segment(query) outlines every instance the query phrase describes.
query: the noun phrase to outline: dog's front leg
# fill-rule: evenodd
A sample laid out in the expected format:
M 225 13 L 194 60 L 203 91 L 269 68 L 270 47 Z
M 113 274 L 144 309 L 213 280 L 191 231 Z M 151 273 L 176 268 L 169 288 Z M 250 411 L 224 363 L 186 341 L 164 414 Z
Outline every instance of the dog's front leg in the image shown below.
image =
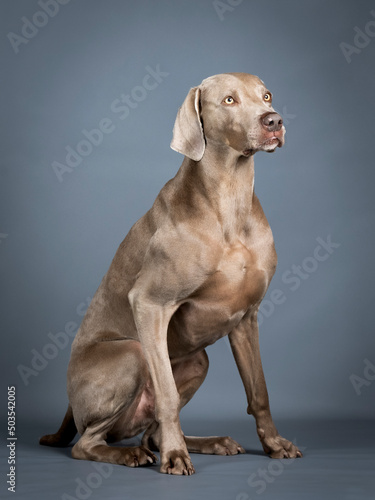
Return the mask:
M 190 475 L 195 473 L 180 426 L 179 413 L 179 404 L 180 400 L 174 379 L 168 352 L 167 339 L 167 330 L 170 319 L 178 306 L 171 304 L 161 305 L 151 301 L 149 297 L 138 288 L 133 288 L 129 295 L 131 305 L 140 340 L 149 368 L 154 388 L 156 409 L 155 419 L 158 424 L 158 428 L 153 436 L 155 442 L 155 438 L 161 454 L 161 463 L 160 472 L 179 475 Z
M 245 316 L 238 326 L 229 334 L 229 338 L 231 346 L 246 392 L 248 403 L 248 413 L 255 417 L 258 435 L 264 450 L 272 458 L 287 458 L 300 457 L 303 455 L 294 444 L 286 439 L 280 436 L 272 420 L 267 389 L 261 361 L 259 345 L 259 337 L 257 319 L 257 311 L 250 311 Z

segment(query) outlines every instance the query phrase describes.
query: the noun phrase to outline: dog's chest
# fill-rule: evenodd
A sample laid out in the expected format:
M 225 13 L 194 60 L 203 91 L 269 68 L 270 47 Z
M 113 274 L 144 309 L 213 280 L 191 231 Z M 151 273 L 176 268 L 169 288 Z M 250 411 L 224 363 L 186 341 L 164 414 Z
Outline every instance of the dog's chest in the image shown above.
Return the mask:
M 272 258 L 272 251 L 261 254 L 239 243 L 225 248 L 215 270 L 198 290 L 181 306 L 172 319 L 170 326 L 169 338 L 171 347 L 175 346 L 176 350 L 193 350 L 205 347 L 227 334 L 239 323 L 246 312 L 260 301 L 266 292 L 275 264 Z
M 199 306 L 200 302 L 204 308 L 210 305 L 215 308 L 219 308 L 226 312 L 227 319 L 230 320 L 233 316 L 236 317 L 241 313 L 245 313 L 251 306 L 256 304 L 263 297 L 268 285 L 268 273 L 259 255 L 253 250 L 239 243 L 224 249 L 222 256 L 215 272 L 211 275 L 203 286 L 198 292 L 196 299 Z

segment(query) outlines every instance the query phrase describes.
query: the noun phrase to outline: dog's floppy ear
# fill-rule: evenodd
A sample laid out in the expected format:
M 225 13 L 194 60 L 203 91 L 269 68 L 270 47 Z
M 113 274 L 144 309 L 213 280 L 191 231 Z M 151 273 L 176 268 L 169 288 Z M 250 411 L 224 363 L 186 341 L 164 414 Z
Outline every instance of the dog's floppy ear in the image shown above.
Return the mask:
M 181 107 L 179 108 L 173 130 L 173 137 L 170 146 L 172 149 L 186 156 L 195 161 L 199 161 L 203 156 L 205 149 L 205 140 L 199 112 L 200 90 L 198 86 L 190 90 Z

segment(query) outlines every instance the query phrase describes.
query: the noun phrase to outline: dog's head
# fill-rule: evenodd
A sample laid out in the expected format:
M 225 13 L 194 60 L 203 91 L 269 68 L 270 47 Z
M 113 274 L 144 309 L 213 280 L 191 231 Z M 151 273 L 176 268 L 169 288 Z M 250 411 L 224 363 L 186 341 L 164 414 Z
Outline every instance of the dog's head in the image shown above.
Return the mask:
M 174 127 L 171 148 L 181 153 L 195 161 L 201 160 L 208 142 L 215 143 L 219 146 L 230 148 L 241 156 L 249 156 L 260 150 L 271 152 L 284 144 L 285 129 L 282 118 L 272 107 L 272 95 L 259 78 L 253 75 L 242 73 L 230 73 L 212 76 L 206 79 L 197 87 L 191 89 L 178 112 Z

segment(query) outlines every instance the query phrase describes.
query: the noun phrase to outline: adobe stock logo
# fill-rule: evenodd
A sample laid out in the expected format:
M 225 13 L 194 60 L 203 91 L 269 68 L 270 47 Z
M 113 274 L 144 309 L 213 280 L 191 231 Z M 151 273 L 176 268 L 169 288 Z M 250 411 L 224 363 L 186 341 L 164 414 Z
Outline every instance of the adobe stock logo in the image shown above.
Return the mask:
M 67 493 L 63 493 L 60 500 L 88 500 L 94 492 L 94 491 L 101 487 L 103 483 L 103 479 L 108 479 L 112 474 L 114 470 L 114 466 L 112 464 L 104 463 L 98 463 L 92 462 L 92 468 L 96 471 L 89 473 L 85 478 L 77 477 L 75 479 L 76 487 L 75 492 L 75 496 L 71 495 Z
M 371 41 L 371 39 L 375 37 L 375 10 L 371 10 L 370 13 L 374 19 L 367 22 L 363 30 L 356 26 L 354 27 L 355 35 L 353 41 L 354 45 L 350 44 L 346 42 L 341 42 L 339 46 L 348 64 L 350 64 L 352 60 L 352 55 L 361 53 L 363 49 L 367 47 Z
M 361 395 L 363 386 L 370 386 L 373 381 L 375 381 L 375 366 L 369 359 L 365 358 L 363 361 L 364 365 L 362 376 L 355 374 L 354 373 L 350 375 L 349 379 L 352 384 L 355 391 L 358 396 Z
M 213 0 L 212 4 L 221 22 L 222 21 L 224 20 L 224 13 L 234 11 L 234 8 L 240 5 L 243 1 L 244 0 L 226 0 L 226 2 L 218 0 Z
M 27 45 L 39 32 L 39 30 L 47 25 L 50 19 L 56 16 L 60 10 L 60 6 L 68 4 L 71 0 L 39 0 L 38 3 L 42 10 L 39 10 L 34 13 L 31 20 L 24 16 L 21 18 L 22 24 L 21 31 L 21 35 L 13 32 L 8 32 L 7 37 L 10 42 L 15 54 L 19 53 L 21 45 Z
M 137 108 L 139 104 L 147 98 L 149 94 L 159 86 L 170 73 L 162 71 L 159 63 L 153 68 L 147 65 L 145 68 L 146 72 L 139 85 L 134 86 L 128 94 L 122 94 L 112 101 L 110 105 L 111 117 L 107 116 L 98 121 L 97 127 L 89 130 L 85 129 L 81 130 L 82 137 L 74 146 L 68 145 L 65 146 L 65 162 L 61 161 L 53 161 L 51 165 L 54 172 L 59 182 L 63 182 L 65 175 L 74 171 L 74 169 L 82 163 L 97 147 L 101 145 L 106 136 L 115 131 L 117 127 L 112 117 L 116 116 L 120 120 L 124 120 L 130 115 L 131 111 Z
M 312 274 L 316 273 L 324 261 L 328 260 L 333 253 L 342 245 L 333 241 L 330 234 L 324 239 L 320 237 L 315 238 L 318 244 L 314 249 L 311 255 L 304 258 L 300 265 L 293 264 L 290 268 L 285 270 L 282 274 L 281 279 L 284 285 L 287 285 L 289 290 L 293 292 L 299 289 L 303 282 L 309 279 Z M 276 288 L 269 292 L 269 298 L 263 300 L 259 308 L 258 315 L 258 323 L 259 327 L 263 323 L 264 319 L 272 316 L 278 306 L 287 301 L 287 294 L 283 289 Z
M 269 459 L 266 466 L 257 468 L 259 469 L 255 472 L 251 473 L 247 479 L 248 486 L 254 489 L 250 493 L 254 492 L 258 495 L 262 494 L 267 488 L 268 484 L 271 484 L 278 480 L 278 477 L 284 474 L 285 470 L 289 468 L 295 461 L 299 462 L 299 458 L 294 458 L 282 459 Z M 247 492 L 243 491 L 236 496 L 235 500 L 252 500 L 253 496 L 250 496 Z M 298 446 L 303 453 L 306 449 L 306 447 Z M 292 441 L 297 444 L 295 439 Z
M 67 321 L 64 328 L 56 333 L 49 332 L 47 336 L 49 341 L 37 349 L 33 348 L 30 352 L 32 356 L 29 365 L 19 364 L 18 363 L 17 370 L 25 386 L 30 384 L 30 378 L 37 376 L 49 366 L 50 362 L 56 358 L 64 350 L 70 345 L 78 330 L 79 326 L 76 321 Z M 78 304 L 76 308 L 76 314 L 81 318 L 83 318 L 91 301 L 90 296 L 86 300 Z

